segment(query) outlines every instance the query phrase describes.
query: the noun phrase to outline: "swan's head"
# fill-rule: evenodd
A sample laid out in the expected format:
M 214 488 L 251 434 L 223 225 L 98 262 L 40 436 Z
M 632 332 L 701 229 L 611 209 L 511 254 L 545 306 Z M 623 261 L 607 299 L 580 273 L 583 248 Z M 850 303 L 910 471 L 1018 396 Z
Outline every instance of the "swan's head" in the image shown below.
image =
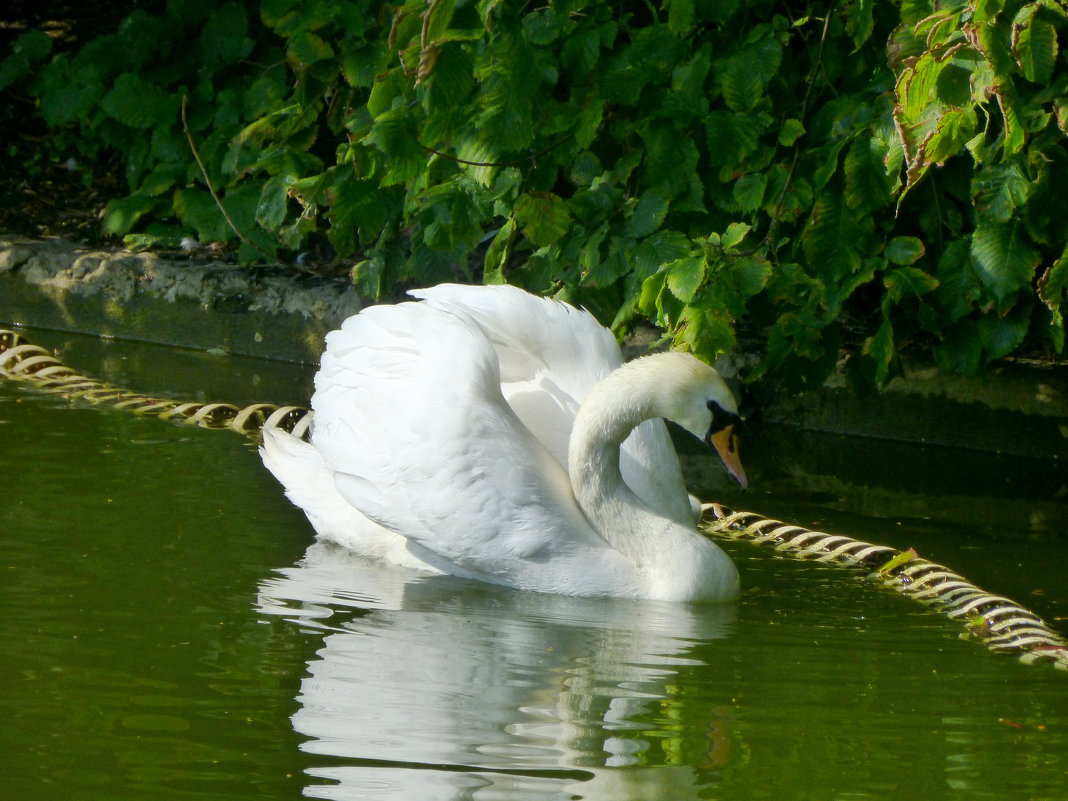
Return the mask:
M 666 353 L 659 356 L 667 373 L 663 386 L 667 391 L 665 417 L 678 424 L 716 450 L 727 470 L 744 489 L 749 485 L 740 459 L 738 429 L 740 418 L 736 399 L 726 383 L 716 370 L 691 355 L 683 353 Z

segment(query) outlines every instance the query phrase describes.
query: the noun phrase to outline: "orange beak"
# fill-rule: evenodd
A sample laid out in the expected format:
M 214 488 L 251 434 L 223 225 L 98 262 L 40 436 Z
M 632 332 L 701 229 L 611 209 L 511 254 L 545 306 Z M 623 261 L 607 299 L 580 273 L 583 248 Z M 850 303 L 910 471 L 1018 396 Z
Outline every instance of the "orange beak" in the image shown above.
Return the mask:
M 733 425 L 729 425 L 709 436 L 709 442 L 715 449 L 727 470 L 743 489 L 748 488 L 748 480 L 740 459 L 739 446 L 739 439 L 735 432 Z

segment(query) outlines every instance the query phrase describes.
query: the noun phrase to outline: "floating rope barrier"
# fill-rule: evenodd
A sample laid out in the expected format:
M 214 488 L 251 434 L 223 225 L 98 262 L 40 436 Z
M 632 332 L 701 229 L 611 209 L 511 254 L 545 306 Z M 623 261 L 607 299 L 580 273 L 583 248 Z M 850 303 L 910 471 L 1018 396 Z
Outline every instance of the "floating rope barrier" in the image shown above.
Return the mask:
M 912 549 L 903 551 L 842 536 L 813 531 L 749 512 L 733 512 L 718 504 L 705 504 L 702 528 L 712 536 L 768 547 L 793 559 L 818 561 L 856 570 L 866 570 L 869 579 L 923 604 L 962 624 L 966 636 L 976 639 L 995 652 L 1016 654 L 1025 664 L 1047 664 L 1068 671 L 1068 641 L 1038 616 L 1010 599 L 985 592 L 946 567 L 921 558 Z M 308 431 L 313 417 L 310 409 L 261 403 L 240 408 L 231 404 L 187 402 L 141 395 L 81 375 L 44 349 L 29 343 L 17 332 L 0 329 L 0 375 L 67 398 L 206 428 L 228 428 L 249 436 L 256 436 L 266 427 L 279 427 L 302 438 Z
M 1023 663 L 1044 663 L 1068 671 L 1068 641 L 1032 612 L 1009 599 L 986 592 L 948 568 L 919 557 L 912 549 L 903 551 L 842 536 L 813 531 L 748 512 L 733 512 L 718 504 L 707 504 L 703 507 L 706 517 L 701 525 L 713 536 L 769 547 L 789 557 L 801 560 L 813 560 L 865 571 L 871 580 L 937 610 L 948 618 L 963 624 L 966 636 L 977 639 L 993 651 L 1016 654 Z
M 259 403 L 240 408 L 232 404 L 191 402 L 142 395 L 82 375 L 62 362 L 46 350 L 30 343 L 18 333 L 10 330 L 0 330 L 0 376 L 30 384 L 39 390 L 77 401 L 101 404 L 143 415 L 154 415 L 161 419 L 208 428 L 228 428 L 254 438 L 265 427 L 277 427 L 302 437 L 308 432 L 312 418 L 311 410 L 301 407 Z

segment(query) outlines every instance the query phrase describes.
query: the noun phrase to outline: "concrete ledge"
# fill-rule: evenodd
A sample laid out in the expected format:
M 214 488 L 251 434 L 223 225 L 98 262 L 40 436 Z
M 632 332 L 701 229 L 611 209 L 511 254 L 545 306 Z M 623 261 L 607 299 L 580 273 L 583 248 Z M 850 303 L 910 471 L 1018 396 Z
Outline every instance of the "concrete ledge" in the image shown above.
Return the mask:
M 317 363 L 325 334 L 365 305 L 347 282 L 303 277 L 286 270 L 252 270 L 223 264 L 170 260 L 150 254 L 99 251 L 59 240 L 29 241 L 0 236 L 0 323 L 91 334 L 119 339 L 311 364 Z M 1068 459 L 1068 367 L 1003 363 L 979 379 L 942 375 L 929 364 L 907 364 L 905 377 L 894 379 L 882 393 L 859 398 L 833 382 L 819 391 L 791 397 L 777 396 L 759 387 L 754 388 L 761 421 L 823 431 L 1055 460 Z M 288 402 L 305 403 L 305 397 L 293 397 Z
M 254 270 L 222 264 L 167 260 L 148 253 L 110 252 L 96 250 L 60 240 L 30 241 L 0 237 L 0 320 L 9 323 L 205 350 L 220 350 L 235 354 L 313 363 L 317 363 L 325 333 L 362 307 L 361 300 L 346 282 L 296 276 L 290 271 Z

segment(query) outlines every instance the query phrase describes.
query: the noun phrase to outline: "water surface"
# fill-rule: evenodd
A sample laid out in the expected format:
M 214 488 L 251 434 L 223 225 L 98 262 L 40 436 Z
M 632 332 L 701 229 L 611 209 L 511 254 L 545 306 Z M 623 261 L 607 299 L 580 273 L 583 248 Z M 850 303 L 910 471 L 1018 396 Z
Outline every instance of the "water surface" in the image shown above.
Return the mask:
M 543 596 L 383 569 L 313 541 L 311 532 L 241 437 L 69 404 L 10 384 L 0 384 L 0 662 L 0 744 L 7 797 L 42 799 L 413 799 L 591 799 L 601 801 L 797 799 L 1063 799 L 1068 781 L 1068 675 L 995 655 L 960 637 L 959 626 L 840 569 L 779 559 L 747 545 L 728 545 L 747 589 L 740 602 L 710 607 Z M 901 547 L 947 563 L 987 589 L 1013 597 L 1062 627 L 1068 625 L 1065 471 L 1058 463 L 905 446 L 756 426 L 747 430 L 746 459 L 756 490 L 740 494 L 699 450 L 686 450 L 687 470 L 702 495 L 802 523 Z M 175 389 L 203 366 L 213 387 L 244 400 L 260 387 L 284 401 L 285 381 L 305 392 L 306 373 L 276 381 L 275 365 L 153 350 L 148 375 L 126 363 L 120 345 L 79 344 L 85 357 L 163 392 L 169 357 L 192 365 Z M 228 388 L 221 377 L 235 371 L 253 385 Z

